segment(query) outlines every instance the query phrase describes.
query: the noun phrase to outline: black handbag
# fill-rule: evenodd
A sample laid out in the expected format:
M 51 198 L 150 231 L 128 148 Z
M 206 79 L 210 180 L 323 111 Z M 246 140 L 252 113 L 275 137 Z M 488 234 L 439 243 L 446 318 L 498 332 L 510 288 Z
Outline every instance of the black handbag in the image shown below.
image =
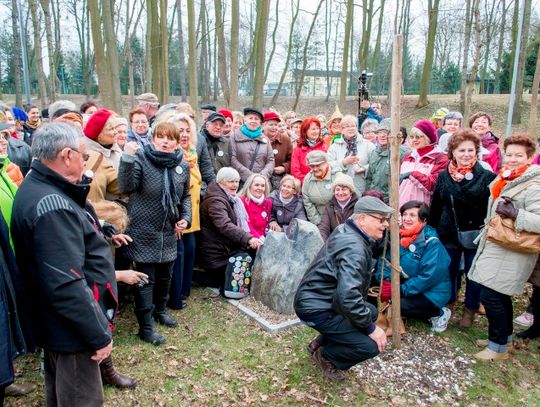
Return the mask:
M 461 231 L 459 228 L 457 216 L 454 207 L 454 200 L 452 195 L 450 195 L 452 210 L 456 227 L 459 244 L 466 249 L 474 250 L 478 248 L 478 244 L 474 242 L 479 235 L 480 234 L 480 230 Z
M 249 295 L 251 282 L 253 259 L 249 253 L 243 252 L 237 252 L 229 258 L 225 272 L 225 276 L 223 290 L 223 296 L 232 299 L 239 299 L 244 298 Z

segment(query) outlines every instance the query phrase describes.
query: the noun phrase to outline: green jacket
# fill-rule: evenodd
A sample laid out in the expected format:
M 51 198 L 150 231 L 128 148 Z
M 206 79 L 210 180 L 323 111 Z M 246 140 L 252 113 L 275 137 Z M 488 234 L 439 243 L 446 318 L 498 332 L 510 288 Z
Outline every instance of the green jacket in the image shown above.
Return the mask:
M 7 168 L 10 163 L 9 159 L 7 157 L 2 160 L 0 157 L 0 198 L 1 212 L 7 225 L 8 225 L 8 230 L 11 220 L 11 215 L 13 202 L 15 195 L 17 191 L 17 186 L 10 178 L 6 171 Z
M 384 195 L 384 198 L 387 202 L 389 198 L 389 187 L 390 165 L 389 156 L 390 150 L 389 148 L 383 149 L 378 145 L 377 148 L 371 152 L 368 162 L 368 169 L 366 177 L 366 190 L 370 190 L 373 189 L 379 191 Z M 408 147 L 401 145 L 400 148 L 400 161 L 410 151 Z

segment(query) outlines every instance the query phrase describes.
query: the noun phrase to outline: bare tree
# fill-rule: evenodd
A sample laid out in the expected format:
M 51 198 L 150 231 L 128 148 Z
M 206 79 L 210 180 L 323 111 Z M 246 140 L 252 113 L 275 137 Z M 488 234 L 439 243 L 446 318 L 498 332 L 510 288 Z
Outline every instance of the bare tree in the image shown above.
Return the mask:
M 54 55 L 55 55 L 54 48 L 52 26 L 49 1 L 47 0 L 40 0 L 41 7 L 43 11 L 46 36 L 49 65 L 49 102 L 53 103 L 56 99 L 56 67 Z
M 279 14 L 280 16 L 279 9 L 279 0 L 276 0 L 275 15 L 275 22 L 272 34 L 272 46 L 271 51 L 267 60 L 264 77 L 264 82 L 266 83 L 272 60 L 273 57 L 275 52 L 276 46 L 276 37 L 277 31 L 279 24 Z
M 238 92 L 239 76 L 238 72 L 239 70 L 238 66 L 239 36 L 239 27 L 240 23 L 239 10 L 239 0 L 231 0 L 231 22 L 230 45 L 230 84 L 229 82 L 230 90 L 230 94 L 229 107 L 232 109 L 238 109 Z
M 343 47 L 342 68 L 340 80 L 339 106 L 343 110 L 345 106 L 346 96 L 346 92 L 347 80 L 349 75 L 348 70 L 348 61 L 350 41 L 351 36 L 352 16 L 354 4 L 353 5 L 353 0 L 347 0 L 345 28 L 344 46 Z
M 106 57 L 111 94 L 111 101 L 104 101 L 115 111 L 120 114 L 122 114 L 122 105 L 120 85 L 119 65 L 119 61 L 116 37 L 113 26 L 113 12 L 111 2 L 103 1 L 102 4 L 102 14 L 101 18 L 103 26 L 103 37 L 106 48 Z
M 197 72 L 196 43 L 196 37 L 195 6 L 193 1 L 187 1 L 188 17 L 188 49 L 189 59 L 188 63 L 189 75 L 189 102 L 194 109 L 198 109 L 198 95 Z
M 498 48 L 496 61 L 495 76 L 495 93 L 501 93 L 501 74 L 502 58 L 504 43 L 504 37 L 506 26 L 506 17 L 507 9 L 505 5 L 506 0 L 501 0 L 502 5 L 501 8 L 502 11 L 501 16 L 501 22 L 499 27 Z
M 468 72 L 468 59 L 472 26 L 471 0 L 466 0 L 465 32 L 463 46 L 463 58 L 461 70 L 460 104 L 460 109 L 466 119 L 469 116 L 469 112 L 467 108 L 466 99 L 467 86 Z
M 428 92 L 433 62 L 436 28 L 437 30 L 437 24 L 440 0 L 428 0 L 428 14 L 429 18 L 428 33 L 424 64 L 420 83 L 419 98 L 416 106 L 420 108 L 428 105 Z
M 517 124 L 521 123 L 523 96 L 523 83 L 525 72 L 528 39 L 531 14 L 531 8 L 532 0 L 524 0 L 523 25 L 521 35 L 521 44 L 519 56 L 516 85 L 514 107 L 512 118 L 512 124 Z
M 480 0 L 474 0 L 472 5 L 473 9 L 474 26 L 475 40 L 475 49 L 473 65 L 471 69 L 469 80 L 467 84 L 466 100 L 464 112 L 464 117 L 469 117 L 472 98 L 473 85 L 475 81 L 478 74 L 480 60 L 481 46 L 482 46 L 481 39 L 481 34 L 480 15 L 479 4 Z
M 360 43 L 358 57 L 358 65 L 361 71 L 367 69 L 368 65 L 369 49 L 370 51 L 371 39 L 372 23 L 374 12 L 373 10 L 374 6 L 374 0 L 363 0 L 362 15 L 362 39 Z M 351 69 L 353 65 L 351 58 Z M 352 30 L 352 24 L 351 27 Z
M 46 106 L 46 98 L 47 94 L 45 80 L 45 76 L 43 66 L 43 59 L 41 45 L 41 26 L 39 17 L 38 12 L 38 6 L 36 0 L 30 0 L 29 5 L 32 21 L 33 27 L 34 49 L 35 58 L 36 62 L 36 69 L 39 91 L 40 102 L 42 106 Z
M 19 29 L 18 16 L 21 11 L 18 8 L 16 0 L 12 0 L 12 15 L 11 13 L 13 36 L 13 53 L 14 71 L 17 73 L 14 75 L 15 83 L 15 94 L 16 98 L 15 102 L 17 106 L 22 106 L 22 75 L 18 74 L 22 71 L 22 65 L 21 56 L 22 48 L 20 38 Z
M 531 90 L 531 104 L 530 108 L 529 131 L 529 135 L 535 139 L 535 141 L 538 141 L 538 132 L 536 131 L 538 114 L 538 98 L 540 79 L 540 45 L 537 51 L 537 58 L 534 76 L 532 85 Z
M 217 64 L 218 70 L 218 74 L 226 105 L 229 106 L 230 102 L 230 93 L 227 68 L 227 62 L 225 48 L 224 21 L 222 1 L 220 0 L 214 0 L 216 34 L 217 38 L 217 45 L 218 59 Z
M 253 105 L 256 107 L 262 107 L 263 103 L 263 92 L 265 71 L 265 62 L 266 40 L 268 29 L 268 20 L 270 4 L 270 0 L 258 0 L 257 14 L 255 52 L 255 68 L 253 88 Z
M 183 29 L 182 12 L 182 0 L 177 0 L 177 14 L 178 12 L 177 20 L 178 28 L 177 26 L 178 34 L 179 58 L 179 66 L 180 88 L 181 98 L 182 102 L 186 102 L 187 98 L 187 92 L 185 56 L 184 41 Z

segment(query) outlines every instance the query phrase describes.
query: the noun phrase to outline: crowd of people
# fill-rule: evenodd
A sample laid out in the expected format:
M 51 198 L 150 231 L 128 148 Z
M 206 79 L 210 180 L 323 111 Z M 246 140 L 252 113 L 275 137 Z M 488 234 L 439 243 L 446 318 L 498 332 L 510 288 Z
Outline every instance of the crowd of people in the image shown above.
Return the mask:
M 369 287 L 379 287 L 381 302 L 391 300 L 390 246 L 384 236 L 391 215 L 400 217 L 401 307 L 403 317 L 427 321 L 435 332 L 444 332 L 460 298 L 460 288 L 465 277 L 464 303 L 459 327 L 470 328 L 477 313 L 485 312 L 488 322 L 488 339 L 477 341 L 484 349 L 473 356 L 484 361 L 507 359 L 513 332 L 512 296 L 522 293 L 529 277 L 534 287 L 529 309 L 516 320 L 529 328 L 517 335 L 527 339 L 540 336 L 540 305 L 538 252 L 521 253 L 502 246 L 488 237 L 487 222 L 495 216 L 511 221 L 516 231 L 540 234 L 540 174 L 535 142 L 525 134 L 506 137 L 502 146 L 491 130 L 492 118 L 486 112 L 477 112 L 465 123 L 461 113 L 440 109 L 430 118 L 417 121 L 411 129 L 400 128 L 399 215 L 386 205 L 389 199 L 391 119 L 383 118 L 380 103 L 366 104 L 361 115 L 342 115 L 337 107 L 328 121 L 323 115 L 298 118 L 295 113 L 246 107 L 242 112 L 216 108 L 210 104 L 199 106 L 203 120 L 197 126 L 194 106 L 185 103 L 161 105 L 156 95 L 145 92 L 126 118 L 89 100 L 78 108 L 70 101 L 60 100 L 41 110 L 34 106 L 19 108 L 0 104 L 0 179 L 2 271 L 0 283 L 2 333 L 0 395 L 20 395 L 30 390 L 13 382 L 13 358 L 41 348 L 47 405 L 103 404 L 103 384 L 132 389 L 137 381 L 116 371 L 111 358 L 114 319 L 120 308 L 133 298 L 139 340 L 158 346 L 167 341 L 156 325 L 178 326 L 170 309 L 180 310 L 188 306 L 192 284 L 223 289 L 229 259 L 244 251 L 255 258 L 268 233 L 285 233 L 294 218 L 316 224 L 325 244 L 309 268 L 297 292 L 294 306 L 300 319 L 321 333 L 307 347 L 326 378 L 342 380 L 346 369 L 384 350 L 387 335 L 376 326 L 377 308 L 366 299 Z M 74 378 L 88 385 L 75 388 L 71 383 Z

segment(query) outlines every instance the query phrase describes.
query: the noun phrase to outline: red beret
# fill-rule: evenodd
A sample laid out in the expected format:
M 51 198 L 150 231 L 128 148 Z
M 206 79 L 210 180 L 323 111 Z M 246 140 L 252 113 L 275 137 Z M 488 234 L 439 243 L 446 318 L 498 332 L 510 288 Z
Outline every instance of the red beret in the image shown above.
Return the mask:
M 216 113 L 219 113 L 228 118 L 232 121 L 234 121 L 234 119 L 233 115 L 231 111 L 226 109 L 221 109 Z
M 85 127 L 83 131 L 85 136 L 93 140 L 97 140 L 98 136 L 102 131 L 106 124 L 109 118 L 113 115 L 112 111 L 105 109 L 99 109 L 94 113 L 90 116 Z
M 437 143 L 438 138 L 437 133 L 437 131 L 434 125 L 431 121 L 427 120 L 424 119 L 417 122 L 414 126 L 416 128 L 426 135 L 431 142 L 431 144 L 433 144 Z
M 272 111 L 264 112 L 263 123 L 272 120 L 281 121 L 281 119 L 279 115 L 276 112 Z

